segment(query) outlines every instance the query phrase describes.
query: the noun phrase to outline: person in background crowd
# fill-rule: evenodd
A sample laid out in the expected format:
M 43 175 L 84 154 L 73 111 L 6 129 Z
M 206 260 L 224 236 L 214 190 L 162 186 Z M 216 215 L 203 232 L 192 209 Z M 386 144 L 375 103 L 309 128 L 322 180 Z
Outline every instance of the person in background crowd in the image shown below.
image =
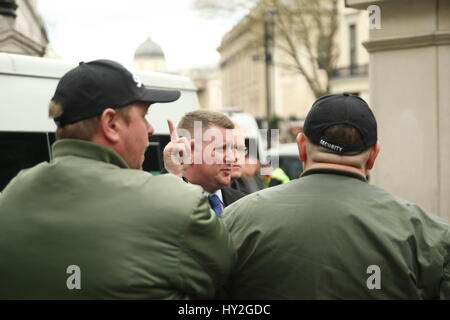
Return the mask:
M 279 167 L 279 168 L 274 169 L 270 164 L 264 164 L 263 167 L 270 170 L 270 174 L 267 174 L 263 176 L 263 184 L 264 188 L 267 188 L 275 186 L 286 183 L 290 181 L 290 179 L 286 174 L 283 169 Z
M 263 189 L 263 182 L 262 178 L 260 174 L 261 166 L 259 160 L 251 155 L 246 155 L 243 166 L 242 167 L 241 182 L 243 186 L 243 190 L 248 193 L 253 193 Z
M 236 162 L 232 166 L 231 179 L 232 181 L 230 187 L 237 190 L 241 191 L 247 194 L 251 193 L 248 187 L 247 182 L 242 176 L 245 163 L 246 159 L 248 155 L 248 151 L 245 145 L 245 140 L 242 132 L 239 126 L 234 121 L 236 136 L 236 143 L 238 150 L 243 150 L 238 153 L 238 157 Z

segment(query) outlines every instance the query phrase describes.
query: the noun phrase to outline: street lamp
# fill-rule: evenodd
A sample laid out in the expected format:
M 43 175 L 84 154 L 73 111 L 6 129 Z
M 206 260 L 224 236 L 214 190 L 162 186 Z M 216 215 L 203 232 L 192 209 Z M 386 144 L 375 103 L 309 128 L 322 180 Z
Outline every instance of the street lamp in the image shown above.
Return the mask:
M 270 7 L 265 9 L 264 30 L 264 46 L 265 68 L 265 74 L 266 96 L 266 116 L 268 121 L 272 115 L 272 102 L 273 80 L 273 58 L 274 36 L 274 16 L 277 10 Z
M 272 99 L 274 90 L 273 59 L 274 37 L 275 37 L 274 26 L 274 16 L 277 10 L 270 7 L 265 9 L 264 26 L 264 46 L 265 68 L 266 105 L 266 115 L 268 131 L 268 137 L 267 142 L 269 149 L 271 146 L 271 142 L 272 138 L 270 129 L 273 129 L 271 124 L 272 114 Z

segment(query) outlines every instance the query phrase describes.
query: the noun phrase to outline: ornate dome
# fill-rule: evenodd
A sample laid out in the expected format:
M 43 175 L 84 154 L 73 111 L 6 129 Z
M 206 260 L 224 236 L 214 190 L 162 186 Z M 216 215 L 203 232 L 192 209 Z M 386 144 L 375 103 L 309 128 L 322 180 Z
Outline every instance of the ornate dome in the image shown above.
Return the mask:
M 149 36 L 149 38 L 140 45 L 135 52 L 134 58 L 165 58 L 164 53 L 159 45 L 152 41 Z

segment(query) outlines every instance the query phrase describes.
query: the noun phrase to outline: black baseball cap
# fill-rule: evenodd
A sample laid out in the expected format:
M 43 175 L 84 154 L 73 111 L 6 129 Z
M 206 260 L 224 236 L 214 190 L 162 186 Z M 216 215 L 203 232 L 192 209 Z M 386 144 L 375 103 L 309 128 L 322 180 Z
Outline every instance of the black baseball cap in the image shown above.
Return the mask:
M 82 62 L 75 68 L 66 73 L 60 80 L 52 100 L 62 103 L 63 113 L 60 117 L 54 119 L 56 124 L 60 127 L 93 117 L 98 115 L 108 108 L 120 108 L 136 102 L 153 103 L 165 103 L 177 100 L 180 96 L 180 91 L 174 90 L 151 89 L 144 86 L 138 77 L 134 75 L 119 63 L 109 60 L 97 60 L 86 63 Z
M 377 142 L 377 124 L 373 113 L 366 102 L 361 98 L 357 96 L 345 93 L 343 94 L 337 94 L 327 95 L 320 98 L 314 103 L 305 120 L 303 131 L 310 141 L 315 144 L 321 146 L 339 154 L 347 153 L 360 152 L 367 150 Z M 333 141 L 329 141 L 324 135 L 325 130 L 334 125 L 348 125 L 357 129 L 361 136 L 361 141 L 352 144 Z

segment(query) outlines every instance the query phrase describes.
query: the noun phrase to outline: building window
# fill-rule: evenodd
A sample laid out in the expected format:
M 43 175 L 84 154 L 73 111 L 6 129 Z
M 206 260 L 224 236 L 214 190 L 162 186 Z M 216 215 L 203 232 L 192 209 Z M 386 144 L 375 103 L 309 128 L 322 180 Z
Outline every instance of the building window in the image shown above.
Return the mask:
M 348 26 L 350 27 L 349 28 L 350 56 L 350 65 L 351 71 L 355 69 L 358 63 L 357 60 L 357 41 L 356 28 L 356 24 L 352 24 Z M 353 74 L 352 71 L 351 74 Z
M 318 65 L 320 69 L 326 69 L 328 64 L 327 57 L 328 59 L 328 48 L 330 45 L 330 38 L 328 37 L 322 36 L 319 38 L 318 45 Z
M 18 6 L 17 5 L 15 0 L 0 0 L 0 15 L 2 15 L 16 17 L 16 13 L 15 12 Z
M 260 55 L 258 54 L 253 54 L 252 57 L 252 61 L 256 61 L 254 62 L 259 61 L 262 59 L 260 59 Z

